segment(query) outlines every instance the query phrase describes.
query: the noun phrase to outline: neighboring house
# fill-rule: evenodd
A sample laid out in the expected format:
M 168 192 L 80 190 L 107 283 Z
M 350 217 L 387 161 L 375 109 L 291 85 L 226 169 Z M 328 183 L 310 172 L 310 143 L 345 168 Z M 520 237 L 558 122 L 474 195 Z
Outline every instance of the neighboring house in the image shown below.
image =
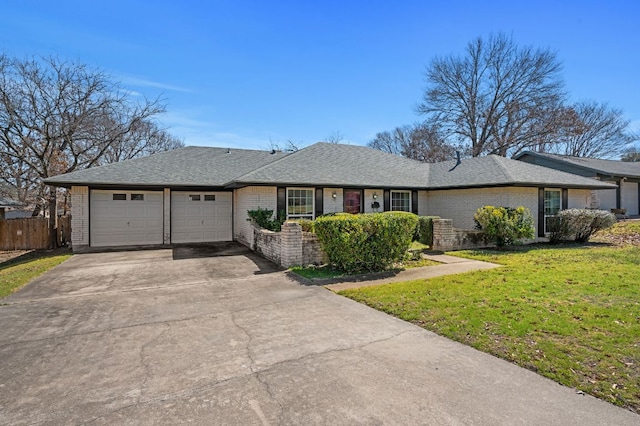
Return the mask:
M 625 209 L 627 215 L 640 215 L 640 163 L 590 158 L 567 156 L 526 151 L 518 155 L 514 159 L 575 174 L 617 184 L 617 191 L 595 191 L 592 206 L 606 210 L 615 209 Z
M 235 240 L 253 246 L 253 233 L 246 211 L 261 207 L 285 213 L 288 219 L 311 218 L 334 212 L 370 212 L 396 210 L 453 219 L 454 227 L 467 228 L 474 227 L 473 214 L 482 205 L 527 206 L 532 212 L 540 235 L 544 235 L 544 218 L 566 207 L 589 207 L 592 189 L 615 190 L 616 186 L 591 179 L 496 156 L 491 156 L 433 164 L 422 163 L 361 146 L 318 143 L 295 152 L 277 152 L 221 148 L 189 147 L 49 178 L 46 184 L 71 188 L 72 240 L 74 251 L 90 247 L 191 243 Z
M 5 212 L 6 209 L 10 209 L 22 207 L 22 205 L 20 202 L 16 201 L 6 198 L 0 197 L 0 220 L 5 219 L 7 219 L 11 217 L 7 217 L 9 212 Z

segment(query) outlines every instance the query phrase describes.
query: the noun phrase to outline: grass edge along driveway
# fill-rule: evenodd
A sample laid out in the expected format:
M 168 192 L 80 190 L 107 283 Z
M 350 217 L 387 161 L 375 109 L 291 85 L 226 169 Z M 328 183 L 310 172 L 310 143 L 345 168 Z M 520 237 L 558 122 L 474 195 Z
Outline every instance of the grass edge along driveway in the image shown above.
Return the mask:
M 637 281 L 640 274 L 640 248 L 631 246 L 621 247 L 586 245 L 543 246 L 520 247 L 512 252 L 494 251 L 466 251 L 451 254 L 502 264 L 503 268 L 408 282 L 341 291 L 343 295 L 447 337 L 527 368 L 567 386 L 575 388 L 638 413 L 640 409 L 640 288 Z
M 19 257 L 5 261 L 0 263 L 0 299 L 4 298 L 18 290 L 45 272 L 65 261 L 72 256 L 71 252 L 58 250 L 42 250 L 28 253 Z

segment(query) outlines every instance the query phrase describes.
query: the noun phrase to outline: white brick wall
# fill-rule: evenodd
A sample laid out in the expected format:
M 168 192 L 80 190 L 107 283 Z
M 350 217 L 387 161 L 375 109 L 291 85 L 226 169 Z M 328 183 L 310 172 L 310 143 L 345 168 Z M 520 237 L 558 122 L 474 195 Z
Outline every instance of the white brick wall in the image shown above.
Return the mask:
M 71 197 L 71 216 L 71 229 L 72 233 L 71 238 L 72 246 L 74 249 L 89 245 L 89 188 L 86 186 L 72 186 L 70 191 Z
M 418 215 L 421 216 L 427 216 L 429 215 L 428 210 L 428 191 L 420 190 L 418 192 Z
M 568 207 L 569 209 L 573 208 L 582 209 L 591 207 L 591 190 L 585 189 L 568 189 Z
M 365 189 L 364 194 L 364 201 L 363 199 L 364 207 L 364 212 L 369 213 L 376 212 L 370 205 L 375 201 L 376 201 L 380 204 L 380 208 L 376 210 L 381 213 L 384 209 L 383 197 L 384 191 L 381 189 Z M 377 199 L 374 201 L 373 194 L 377 194 Z
M 344 203 L 343 198 L 343 188 L 323 188 L 323 214 L 342 212 Z M 336 193 L 336 198 L 334 199 L 331 194 Z
M 595 190 L 597 197 L 599 202 L 597 208 L 609 211 L 611 209 L 616 207 L 616 189 L 607 189 L 605 190 Z
M 251 225 L 248 221 L 247 211 L 260 208 L 273 210 L 277 215 L 277 187 L 250 186 L 234 190 L 234 239 L 253 248 L 253 233 Z
M 538 188 L 512 187 L 502 187 L 500 188 L 489 188 L 467 189 L 435 191 L 428 191 L 426 203 L 426 214 L 421 206 L 423 203 L 421 199 L 419 207 L 421 214 L 439 216 L 444 219 L 453 219 L 453 227 L 464 229 L 473 229 L 475 225 L 473 217 L 478 208 L 487 205 L 515 207 L 523 206 L 531 210 L 537 230 L 538 194 Z

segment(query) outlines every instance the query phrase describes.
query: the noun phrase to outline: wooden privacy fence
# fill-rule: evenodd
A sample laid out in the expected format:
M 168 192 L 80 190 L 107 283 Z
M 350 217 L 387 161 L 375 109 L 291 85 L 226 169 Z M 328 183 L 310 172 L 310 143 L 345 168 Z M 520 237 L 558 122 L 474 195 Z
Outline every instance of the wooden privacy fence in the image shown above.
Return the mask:
M 33 218 L 24 218 L 18 219 L 0 220 L 0 250 L 18 250 L 41 249 L 50 248 L 53 244 L 50 243 L 49 231 L 47 218 L 37 217 Z M 62 216 L 58 218 L 58 226 L 55 233 L 55 246 L 62 246 L 67 244 L 70 240 L 71 235 L 70 216 Z

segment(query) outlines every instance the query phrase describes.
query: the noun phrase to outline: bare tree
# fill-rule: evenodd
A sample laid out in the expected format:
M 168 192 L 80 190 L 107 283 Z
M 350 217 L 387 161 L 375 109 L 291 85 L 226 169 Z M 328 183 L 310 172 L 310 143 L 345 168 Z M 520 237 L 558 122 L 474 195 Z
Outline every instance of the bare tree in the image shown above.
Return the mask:
M 158 134 L 167 139 L 162 133 L 147 133 L 148 139 L 137 139 L 144 129 L 153 129 L 151 118 L 163 112 L 164 107 L 159 100 L 151 101 L 144 99 L 138 103 L 131 102 L 124 88 L 101 71 L 89 68 L 81 64 L 62 61 L 56 58 L 19 60 L 0 55 L 0 160 L 4 173 L 0 174 L 0 178 L 19 192 L 26 191 L 31 195 L 19 195 L 26 200 L 30 198 L 42 205 L 42 198 L 53 197 L 55 192 L 48 190 L 41 181 L 49 177 L 144 153 L 151 153 L 155 148 L 161 150 L 182 145 L 175 140 L 168 144 L 157 139 Z M 125 151 L 127 155 L 106 155 Z
M 479 38 L 469 43 L 464 56 L 453 55 L 434 59 L 426 71 L 427 89 L 417 111 L 441 127 L 447 136 L 456 137 L 459 142 L 469 145 L 472 157 L 491 153 L 505 156 L 512 150 L 535 145 L 539 138 L 555 131 L 555 113 L 564 96 L 563 83 L 559 75 L 560 66 L 555 53 L 548 50 L 517 46 L 511 38 L 502 33 L 485 40 Z
M 343 143 L 344 139 L 344 137 L 341 133 L 340 131 L 335 131 L 325 138 L 325 141 L 329 143 L 338 144 Z
M 621 161 L 626 162 L 640 162 L 640 151 L 638 151 L 634 146 L 633 148 L 627 149 L 625 153 L 621 156 Z
M 454 158 L 456 151 L 464 151 L 463 147 L 450 144 L 446 140 L 437 126 L 433 124 L 421 123 L 399 127 L 391 131 L 380 132 L 376 136 L 368 145 L 369 147 L 393 154 L 402 156 L 423 162 L 428 162 L 430 163 L 444 161 Z
M 571 156 L 582 157 L 608 158 L 617 157 L 624 152 L 628 145 L 637 140 L 637 136 L 628 132 L 629 120 L 625 119 L 621 110 L 593 101 L 585 101 L 563 108 L 561 123 L 556 134 L 552 137 L 550 141 L 538 147 L 538 151 L 554 153 Z
M 101 163 L 110 163 L 123 161 L 129 159 L 147 156 L 158 152 L 176 149 L 184 146 L 184 143 L 179 139 L 173 136 L 167 131 L 161 128 L 155 123 L 149 120 L 139 122 L 131 128 L 131 131 L 123 135 L 120 141 L 109 146 L 103 157 Z
M 294 152 L 299 150 L 304 147 L 303 142 L 296 142 L 289 138 L 285 143 L 274 141 L 270 138 L 269 141 L 269 145 L 268 149 L 274 152 Z

